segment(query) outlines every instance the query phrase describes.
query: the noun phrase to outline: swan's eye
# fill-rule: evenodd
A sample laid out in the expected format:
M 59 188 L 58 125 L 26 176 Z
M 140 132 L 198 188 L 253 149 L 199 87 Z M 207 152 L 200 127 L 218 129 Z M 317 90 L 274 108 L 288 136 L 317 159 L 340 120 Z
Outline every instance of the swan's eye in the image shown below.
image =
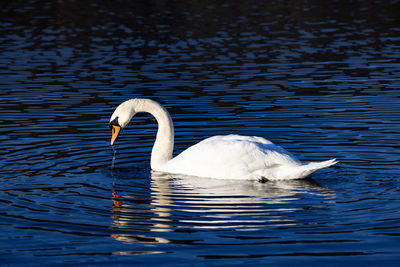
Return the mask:
M 110 129 L 113 129 L 113 126 L 119 126 L 120 127 L 119 123 L 118 122 L 118 117 L 119 119 L 118 115 L 114 120 L 112 120 L 109 124 Z

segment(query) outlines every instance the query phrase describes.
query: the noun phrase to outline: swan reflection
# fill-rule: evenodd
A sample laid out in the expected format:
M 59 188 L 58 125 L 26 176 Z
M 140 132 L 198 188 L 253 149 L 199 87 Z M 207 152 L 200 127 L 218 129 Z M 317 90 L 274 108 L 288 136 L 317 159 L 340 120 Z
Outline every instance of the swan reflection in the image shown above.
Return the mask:
M 150 194 L 143 198 L 143 193 L 136 195 L 121 195 L 117 192 L 113 192 L 113 229 L 123 230 L 123 233 L 115 234 L 111 237 L 123 242 L 148 243 L 167 243 L 172 242 L 160 232 L 195 231 L 202 229 L 215 229 L 258 230 L 270 226 L 284 226 L 296 224 L 295 216 L 289 216 L 293 212 L 305 208 L 296 201 L 309 197 L 322 197 L 321 203 L 335 197 L 334 191 L 310 179 L 306 180 L 289 180 L 261 182 L 240 180 L 225 180 L 180 176 L 152 171 Z

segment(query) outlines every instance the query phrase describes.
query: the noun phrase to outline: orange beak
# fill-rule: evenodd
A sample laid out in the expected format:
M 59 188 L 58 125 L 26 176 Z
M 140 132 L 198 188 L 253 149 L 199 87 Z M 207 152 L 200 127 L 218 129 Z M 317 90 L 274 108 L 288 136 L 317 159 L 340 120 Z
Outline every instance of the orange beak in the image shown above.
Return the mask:
M 115 141 L 119 134 L 121 127 L 114 125 L 112 125 L 112 132 L 111 145 L 113 145 Z

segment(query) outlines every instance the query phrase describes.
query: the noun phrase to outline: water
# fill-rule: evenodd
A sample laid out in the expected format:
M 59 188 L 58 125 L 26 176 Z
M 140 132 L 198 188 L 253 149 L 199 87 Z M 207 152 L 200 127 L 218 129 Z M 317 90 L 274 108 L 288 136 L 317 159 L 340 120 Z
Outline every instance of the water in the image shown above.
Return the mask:
M 1 9 L 0 46 L 0 111 L 1 117 L 0 188 L 0 256 L 2 264 L 91 265 L 97 264 L 130 265 L 167 264 L 171 266 L 224 265 L 347 265 L 362 264 L 388 266 L 397 264 L 400 257 L 400 196 L 399 192 L 400 172 L 400 40 L 399 1 L 322 2 L 318 1 L 276 1 L 264 5 L 259 1 L 193 1 L 153 2 L 129 1 L 110 4 L 106 1 L 61 1 L 44 4 L 33 1 L 12 1 Z M 149 159 L 157 125 L 150 116 L 140 115 L 121 134 L 114 151 L 110 144 L 109 118 L 118 103 L 133 97 L 149 97 L 162 103 L 171 112 L 175 125 L 176 139 L 175 154 L 207 136 L 232 133 L 262 136 L 284 147 L 304 162 L 337 158 L 341 163 L 312 175 L 312 180 L 268 182 L 202 180 L 163 176 L 150 170 Z

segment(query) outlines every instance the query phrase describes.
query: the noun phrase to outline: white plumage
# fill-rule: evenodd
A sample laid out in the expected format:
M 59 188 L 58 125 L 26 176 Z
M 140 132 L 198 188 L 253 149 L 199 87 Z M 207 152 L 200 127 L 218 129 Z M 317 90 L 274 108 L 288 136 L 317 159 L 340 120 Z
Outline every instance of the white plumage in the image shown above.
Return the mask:
M 149 99 L 130 99 L 117 107 L 110 120 L 110 126 L 124 128 L 137 112 L 147 112 L 152 114 L 157 120 L 159 126 L 155 143 L 153 147 L 151 159 L 151 168 L 156 171 L 202 177 L 225 179 L 297 179 L 305 178 L 319 169 L 331 166 L 336 163 L 335 159 L 319 162 L 313 162 L 305 165 L 284 149 L 263 138 L 259 137 L 232 135 L 210 137 L 188 148 L 174 158 L 172 156 L 174 134 L 172 121 L 167 111 L 156 102 Z M 116 138 L 113 134 L 112 145 Z

